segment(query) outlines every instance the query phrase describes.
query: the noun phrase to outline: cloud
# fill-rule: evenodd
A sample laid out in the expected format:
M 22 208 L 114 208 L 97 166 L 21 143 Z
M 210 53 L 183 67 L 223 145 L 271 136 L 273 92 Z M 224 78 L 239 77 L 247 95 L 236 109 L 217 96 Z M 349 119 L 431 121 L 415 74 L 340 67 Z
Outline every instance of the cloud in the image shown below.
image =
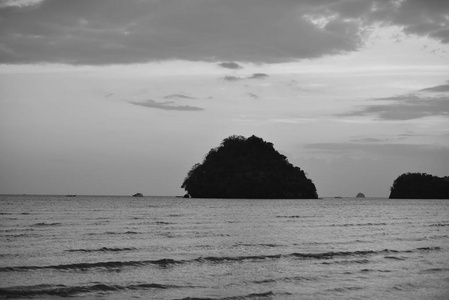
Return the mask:
M 218 65 L 224 68 L 237 70 L 238 69 L 242 69 L 243 67 L 238 64 L 234 62 L 222 62 L 224 63 L 219 63 Z
M 268 77 L 269 77 L 269 75 L 262 73 L 256 73 L 248 77 L 248 79 L 264 79 Z
M 449 84 L 443 84 L 445 85 L 440 85 L 423 89 L 419 90 L 422 92 L 449 92 Z
M 441 41 L 444 43 L 449 43 L 449 20 L 447 16 L 449 11 L 449 1 L 429 0 L 424 1 L 420 0 L 406 0 L 400 5 L 397 10 L 392 13 L 391 18 L 391 22 L 395 24 L 404 26 L 404 31 L 407 33 L 422 35 L 426 35 Z
M 382 157 L 387 156 L 407 156 L 411 157 L 424 156 L 432 156 L 445 157 L 449 159 L 449 148 L 426 145 L 414 144 L 379 144 L 367 143 L 369 144 L 361 143 L 314 143 L 304 146 L 308 149 L 319 150 L 329 153 L 334 153 L 338 154 L 360 152 L 378 155 Z
M 188 99 L 192 100 L 193 99 L 197 99 L 197 98 L 184 95 L 180 94 L 173 94 L 165 96 L 164 95 L 164 99 Z
M 383 120 L 407 120 L 416 119 L 433 116 L 449 117 L 449 96 L 431 97 L 424 97 L 412 94 L 404 95 L 385 98 L 378 98 L 373 100 L 378 101 L 382 101 L 387 102 L 382 104 L 374 104 L 365 106 L 358 110 L 351 112 L 341 114 L 338 116 L 359 116 L 374 115 Z
M 268 74 L 260 73 L 255 73 L 251 75 L 246 77 L 240 77 L 234 76 L 228 75 L 230 76 L 224 76 L 222 79 L 226 81 L 238 81 L 248 79 L 264 79 L 269 77 L 269 75 Z
M 354 138 L 350 140 L 353 142 L 361 142 L 372 143 L 385 142 L 386 140 L 387 139 L 372 138 L 367 137 L 363 138 Z
M 432 0 L 368 0 L 364 1 L 352 0 L 305 0 L 301 1 L 283 0 L 274 1 L 264 0 L 233 0 L 221 1 L 199 0 L 94 0 L 10 0 L 0 7 L 0 63 L 7 64 L 61 63 L 79 65 L 126 64 L 175 59 L 198 61 L 228 61 L 220 66 L 227 68 L 237 68 L 237 62 L 267 63 L 292 61 L 356 51 L 364 44 L 367 27 L 377 24 L 402 26 L 405 32 L 431 37 L 445 43 L 449 42 L 448 1 Z
M 20 7 L 37 5 L 44 0 L 2 0 L 4 1 L 0 3 L 0 8 L 4 7 L 13 6 Z
M 148 100 L 145 102 L 131 102 L 131 104 L 147 107 L 165 110 L 187 111 L 199 111 L 203 110 L 203 108 L 186 105 L 174 105 L 174 101 L 161 102 L 157 102 L 153 100 Z
M 255 94 L 251 93 L 248 93 L 248 94 L 251 98 L 258 99 L 259 99 L 259 96 Z
M 238 81 L 244 79 L 239 77 L 233 76 L 224 76 L 222 79 L 226 81 Z

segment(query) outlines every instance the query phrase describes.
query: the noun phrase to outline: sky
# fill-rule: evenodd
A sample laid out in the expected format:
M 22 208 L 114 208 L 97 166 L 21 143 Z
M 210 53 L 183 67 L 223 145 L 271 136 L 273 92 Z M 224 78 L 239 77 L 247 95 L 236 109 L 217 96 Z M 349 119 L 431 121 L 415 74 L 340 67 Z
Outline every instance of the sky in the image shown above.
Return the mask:
M 146 195 L 169 196 L 185 194 L 180 187 L 192 165 L 202 162 L 209 150 L 231 135 L 258 136 L 269 142 L 293 164 L 304 170 L 315 184 L 320 197 L 352 197 L 361 191 L 368 197 L 387 197 L 394 180 L 404 172 L 422 172 L 440 176 L 449 176 L 449 1 L 441 0 L 90 0 L 0 0 L 0 194 L 49 194 L 128 195 L 140 192 Z

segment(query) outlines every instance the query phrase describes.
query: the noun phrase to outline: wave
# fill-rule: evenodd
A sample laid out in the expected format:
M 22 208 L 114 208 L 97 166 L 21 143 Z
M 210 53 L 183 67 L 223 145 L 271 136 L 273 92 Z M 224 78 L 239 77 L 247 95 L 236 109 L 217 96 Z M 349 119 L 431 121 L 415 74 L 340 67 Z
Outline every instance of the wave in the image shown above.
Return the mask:
M 113 252 L 130 251 L 134 251 L 138 249 L 131 247 L 118 248 L 102 247 L 103 248 L 95 249 L 74 249 L 64 250 L 67 252 Z
M 365 264 L 370 263 L 370 260 L 366 259 L 358 259 L 354 260 L 344 260 L 329 262 L 323 262 L 323 264 L 339 264 L 343 265 L 358 264 Z
M 58 226 L 63 224 L 61 223 L 56 223 L 58 222 L 53 223 L 49 223 L 41 222 L 39 223 L 37 223 L 30 226 L 33 227 L 41 227 L 54 226 Z
M 374 223 L 368 222 L 370 223 L 356 223 L 338 224 L 334 224 L 328 225 L 326 226 L 333 227 L 344 227 L 361 226 L 384 226 L 388 224 L 386 223 Z
M 106 235 L 134 235 L 145 234 L 142 232 L 138 232 L 132 231 L 120 232 L 109 231 L 105 232 L 99 232 L 89 233 L 85 235 L 92 236 L 96 236 L 101 235 L 99 236 Z
M 428 225 L 430 227 L 442 227 L 449 226 L 449 222 L 442 222 L 440 223 L 436 223 Z
M 123 267 L 139 267 L 147 265 L 156 265 L 162 267 L 166 267 L 175 264 L 184 262 L 182 261 L 176 261 L 172 259 L 161 259 L 159 260 L 130 261 L 110 261 L 104 262 L 86 263 L 64 264 L 57 265 L 39 266 L 27 266 L 5 267 L 0 268 L 0 272 L 28 271 L 29 270 L 51 269 L 58 270 L 84 270 L 96 268 L 107 269 L 117 269 Z
M 277 297 L 291 295 L 291 294 L 286 292 L 281 294 L 276 294 L 271 291 L 267 291 L 269 292 L 261 293 L 253 293 L 245 295 L 235 296 L 226 297 L 222 298 L 213 298 L 205 297 L 207 298 L 199 297 L 189 297 L 178 299 L 176 300 L 234 300 L 255 299 L 272 299 L 273 297 Z
M 384 254 L 386 259 L 393 259 L 404 260 L 404 257 L 391 256 L 394 254 L 428 251 L 439 251 L 441 247 L 424 247 L 413 250 L 390 250 L 392 249 L 376 250 L 344 251 L 336 252 L 308 253 L 297 253 L 283 254 L 261 255 L 237 256 L 209 256 L 186 260 L 178 260 L 167 258 L 156 260 L 122 261 L 112 261 L 88 263 L 62 264 L 58 265 L 38 266 L 26 266 L 4 267 L 0 268 L 0 272 L 8 272 L 23 271 L 43 269 L 68 270 L 84 270 L 96 268 L 101 269 L 116 269 L 124 267 L 141 267 L 149 265 L 155 265 L 159 267 L 166 267 L 188 263 L 221 263 L 265 260 L 286 258 L 305 259 L 327 260 L 344 257 L 364 257 L 372 255 L 379 255 Z M 136 250 L 133 248 L 105 248 L 91 250 L 85 249 L 75 249 L 75 251 L 127 251 Z M 365 263 L 364 259 L 354 260 L 355 263 Z
M 149 224 L 162 225 L 171 225 L 176 223 L 174 223 L 161 221 L 157 221 Z
M 302 218 L 317 218 L 322 216 L 315 216 L 317 215 L 309 216 L 305 216 L 295 215 L 292 215 L 288 216 L 276 216 L 276 218 L 287 218 L 291 219 Z
M 143 221 L 141 222 L 133 223 L 133 225 L 140 225 L 138 226 L 145 225 L 172 225 L 177 224 L 172 222 L 158 221 Z M 142 220 L 141 218 L 139 219 L 139 218 L 135 220 Z
M 417 248 L 417 250 L 424 251 L 437 251 L 441 250 L 441 247 L 437 247 L 439 246 L 435 247 L 425 247 Z
M 265 247 L 272 248 L 279 247 L 283 247 L 283 245 L 276 244 L 264 243 L 258 244 L 242 243 L 238 243 L 232 246 L 235 247 Z
M 443 239 L 448 239 L 449 237 L 449 235 L 435 235 L 427 237 L 427 239 L 436 239 L 434 240 Z
M 388 256 L 383 257 L 386 259 L 399 260 L 406 260 L 406 258 L 404 257 Z
M 15 229 L 10 229 L 0 230 L 0 233 L 17 232 L 28 231 L 34 231 L 34 229 L 28 228 L 13 228 Z
M 393 272 L 389 270 L 371 269 L 363 269 L 359 271 L 362 272 L 381 272 L 383 273 L 386 272 L 384 273 Z
M 103 233 L 100 234 L 142 234 L 142 232 L 138 232 L 129 230 L 128 231 L 122 232 L 111 231 L 107 231 Z
M 45 284 L 33 286 L 23 286 L 0 288 L 0 296 L 8 298 L 26 297 L 45 296 L 50 296 L 71 297 L 89 293 L 102 292 L 111 292 L 129 290 L 161 289 L 181 288 L 181 286 L 151 283 L 128 285 L 109 285 L 100 283 L 96 283 L 91 285 L 77 286 L 55 285 L 51 285 Z
M 251 283 L 260 284 L 274 283 L 281 282 L 289 282 L 308 281 L 313 281 L 320 280 L 316 277 L 310 277 L 298 276 L 294 276 L 292 277 L 285 277 L 281 278 L 265 279 L 261 280 L 251 281 Z
M 4 235 L 5 237 L 10 238 L 16 238 L 33 237 L 37 237 L 41 235 L 35 233 L 31 233 L 27 234 L 23 233 L 24 234 L 8 234 Z
M 343 293 L 350 291 L 361 290 L 365 288 L 356 286 L 351 286 L 349 287 L 340 287 L 327 290 L 328 292 L 332 292 Z
M 449 272 L 449 268 L 433 268 L 431 269 L 421 270 L 420 273 L 436 273 L 445 272 Z

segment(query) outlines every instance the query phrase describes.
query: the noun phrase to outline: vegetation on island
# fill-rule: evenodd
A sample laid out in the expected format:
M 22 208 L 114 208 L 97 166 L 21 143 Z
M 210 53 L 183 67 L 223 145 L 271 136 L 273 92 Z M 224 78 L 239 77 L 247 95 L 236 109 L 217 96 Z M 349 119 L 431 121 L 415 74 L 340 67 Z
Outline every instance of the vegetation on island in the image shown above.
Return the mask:
M 449 176 L 443 177 L 439 177 L 424 173 L 404 173 L 395 180 L 391 188 L 390 199 L 449 199 Z
M 287 158 L 274 149 L 273 144 L 253 135 L 248 138 L 241 136 L 231 136 L 223 140 L 219 147 L 211 149 L 201 164 L 195 164 L 189 172 L 181 187 L 185 189 L 190 196 L 196 198 L 231 198 L 254 199 L 317 199 L 317 192 L 314 184 L 306 175 L 304 171 L 288 162 Z

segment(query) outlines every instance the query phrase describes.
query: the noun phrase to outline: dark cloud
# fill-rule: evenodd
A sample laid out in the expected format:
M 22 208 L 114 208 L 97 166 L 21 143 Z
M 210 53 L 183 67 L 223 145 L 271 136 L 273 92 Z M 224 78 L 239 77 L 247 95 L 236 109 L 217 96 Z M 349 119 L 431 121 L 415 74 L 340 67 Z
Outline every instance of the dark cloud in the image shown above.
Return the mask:
M 159 109 L 166 110 L 187 111 L 198 111 L 203 110 L 203 108 L 186 105 L 175 105 L 173 101 L 163 102 L 157 102 L 153 100 L 148 100 L 144 102 L 131 102 L 131 104 L 142 106 Z
M 255 73 L 248 77 L 248 79 L 264 79 L 268 77 L 269 77 L 269 75 L 262 73 Z
M 449 96 L 433 97 L 423 97 L 415 95 L 405 95 L 401 96 L 375 99 L 376 100 L 381 100 L 388 103 L 380 104 L 367 105 L 356 111 L 342 114 L 339 116 L 359 116 L 374 115 L 383 120 L 408 120 L 422 118 L 432 116 L 438 116 L 449 117 Z
M 231 62 L 220 64 L 226 68 L 236 68 L 234 61 L 264 63 L 291 61 L 355 51 L 363 45 L 367 26 L 378 24 L 400 26 L 406 32 L 434 38 L 445 43 L 449 43 L 449 1 L 435 0 L 337 0 L 305 0 L 301 1 L 285 0 L 233 0 L 221 1 L 199 0 L 75 0 L 24 0 L 4 2 L 0 7 L 0 64 L 45 63 L 88 64 L 96 65 L 137 63 L 173 59 Z M 4 3 L 28 3 L 24 5 L 11 6 Z
M 248 93 L 249 96 L 255 99 L 259 99 L 259 96 L 255 94 L 251 93 Z
M 180 94 L 173 94 L 165 96 L 164 95 L 164 99 L 188 99 L 192 100 L 193 99 L 197 99 L 197 98 L 184 95 Z
M 222 79 L 226 81 L 238 81 L 244 79 L 239 77 L 233 76 L 224 76 Z
M 426 92 L 449 92 L 449 84 L 443 84 L 445 85 L 441 85 L 427 88 L 423 89 L 419 90 L 421 91 Z
M 404 26 L 404 31 L 407 33 L 422 35 L 426 35 L 439 40 L 445 43 L 449 43 L 449 21 L 448 17 L 449 7 L 449 1 L 441 0 L 408 0 L 403 2 L 401 6 L 391 15 L 391 22 L 395 24 Z
M 234 69 L 234 70 L 238 69 L 242 69 L 243 67 L 238 64 L 234 62 L 225 62 L 218 64 L 218 65 L 224 68 L 230 69 Z

